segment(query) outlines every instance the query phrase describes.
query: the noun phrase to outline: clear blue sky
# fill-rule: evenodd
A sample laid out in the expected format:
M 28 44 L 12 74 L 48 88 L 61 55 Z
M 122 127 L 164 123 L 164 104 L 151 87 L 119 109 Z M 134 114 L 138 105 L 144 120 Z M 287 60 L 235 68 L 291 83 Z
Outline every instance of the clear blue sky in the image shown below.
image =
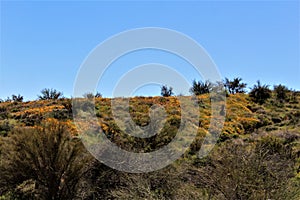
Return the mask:
M 251 88 L 257 79 L 272 86 L 281 83 L 291 88 L 300 90 L 300 53 L 299 26 L 300 12 L 299 1 L 224 1 L 206 2 L 202 1 L 180 2 L 160 1 L 148 2 L 122 1 L 118 2 L 90 1 L 1 1 L 1 45 L 0 78 L 0 99 L 19 93 L 27 99 L 36 99 L 41 89 L 46 88 L 54 88 L 64 92 L 65 97 L 71 96 L 76 75 L 82 62 L 94 47 L 109 37 L 120 32 L 130 29 L 144 27 L 160 27 L 172 29 L 183 33 L 193 38 L 206 49 L 217 65 L 222 76 L 231 78 L 240 76 Z M 134 66 L 129 65 L 134 64 L 164 61 L 168 62 L 169 56 L 158 52 L 145 51 L 134 56 L 128 56 L 127 61 L 119 60 L 119 65 L 128 65 L 120 71 L 120 66 L 111 67 L 111 70 L 99 85 L 99 91 L 105 96 L 109 96 L 117 76 Z M 175 60 L 170 61 L 177 70 L 186 74 L 188 80 L 199 79 L 193 72 L 188 70 L 180 60 L 175 64 Z M 142 94 L 159 95 L 160 91 L 158 86 L 155 91 L 150 87 L 135 94 Z M 129 59 L 136 61 L 132 63 Z

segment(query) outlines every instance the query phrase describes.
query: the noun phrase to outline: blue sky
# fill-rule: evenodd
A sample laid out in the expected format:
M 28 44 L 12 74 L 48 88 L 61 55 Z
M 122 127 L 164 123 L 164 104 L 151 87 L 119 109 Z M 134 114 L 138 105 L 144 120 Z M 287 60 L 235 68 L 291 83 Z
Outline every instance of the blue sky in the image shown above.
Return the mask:
M 14 94 L 24 95 L 25 99 L 36 99 L 40 91 L 44 88 L 54 88 L 64 93 L 68 97 L 72 95 L 73 85 L 80 66 L 91 50 L 104 40 L 120 32 L 135 28 L 148 27 L 159 27 L 171 29 L 184 33 L 195 40 L 204 47 L 216 64 L 222 76 L 232 78 L 241 76 L 250 88 L 257 80 L 272 85 L 282 83 L 293 89 L 300 90 L 300 61 L 299 18 L 300 9 L 299 1 L 215 1 L 211 2 L 199 1 L 174 1 L 152 1 L 143 2 L 131 1 L 40 1 L 1 1 L 1 46 L 0 69 L 0 98 L 5 98 Z M 186 80 L 201 79 L 182 60 L 158 51 L 144 51 L 120 60 L 107 73 L 99 84 L 98 90 L 105 96 L 110 96 L 115 83 L 122 74 L 139 64 L 153 62 L 164 62 L 186 76 Z M 159 86 L 148 86 L 137 91 L 135 95 L 160 95 Z M 189 91 L 180 91 L 184 94 Z

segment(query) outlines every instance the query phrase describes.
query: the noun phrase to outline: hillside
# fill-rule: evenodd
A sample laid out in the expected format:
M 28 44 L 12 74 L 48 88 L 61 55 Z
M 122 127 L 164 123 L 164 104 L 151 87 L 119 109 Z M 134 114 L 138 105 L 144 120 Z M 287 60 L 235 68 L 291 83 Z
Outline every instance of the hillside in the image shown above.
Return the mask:
M 275 99 L 271 99 L 262 105 L 254 103 L 247 94 L 238 93 L 233 95 L 229 95 L 226 100 L 226 121 L 224 125 L 223 131 L 224 136 L 242 135 L 253 132 L 255 130 L 264 130 L 268 131 L 275 130 L 297 130 L 299 127 L 300 105 L 298 95 L 297 99 L 291 102 L 280 102 Z M 5 135 L 14 127 L 34 126 L 49 118 L 53 118 L 72 124 L 72 100 L 63 98 L 56 100 L 43 100 L 24 102 L 6 102 L 0 103 L 0 134 Z M 160 105 L 165 108 L 169 118 L 180 119 L 180 103 L 176 97 L 135 97 L 129 99 L 131 116 L 136 124 L 140 126 L 149 124 L 149 110 L 152 105 Z M 111 99 L 107 98 L 95 98 L 95 107 L 96 115 L 102 123 L 102 128 L 106 129 L 108 124 L 114 123 L 111 108 Z M 211 111 L 210 103 L 208 94 L 197 96 L 199 104 L 199 108 L 200 116 L 199 120 L 200 124 L 199 131 L 204 131 L 208 129 Z M 118 101 L 122 101 L 121 97 Z
M 78 155 L 85 154 L 81 158 L 87 160 L 67 159 L 65 164 L 70 167 L 61 166 L 62 161 L 55 157 L 48 162 L 46 157 L 56 151 L 68 154 L 73 148 L 58 144 L 56 138 L 52 139 L 47 133 L 55 135 L 57 130 L 62 126 L 64 130 L 58 132 L 62 133 L 66 129 L 68 141 L 80 136 L 73 121 L 72 106 L 72 100 L 65 98 L 54 100 L 41 100 L 25 102 L 0 102 L 0 132 L 1 138 L 0 191 L 0 199 L 66 199 L 94 199 L 94 197 L 108 199 L 281 199 L 287 197 L 292 200 L 300 197 L 300 121 L 300 95 L 296 93 L 287 100 L 278 100 L 274 95 L 263 103 L 255 103 L 247 93 L 227 94 L 225 110 L 226 111 L 224 127 L 215 147 L 208 157 L 202 158 L 197 158 L 197 153 L 200 149 L 204 136 L 207 135 L 211 117 L 211 106 L 209 94 L 203 94 L 196 97 L 199 107 L 199 124 L 197 136 L 187 152 L 177 161 L 168 167 L 154 172 L 143 174 L 131 174 L 110 169 L 94 159 L 85 151 L 80 142 L 76 140 L 80 148 Z M 95 112 L 98 122 L 106 136 L 113 142 L 124 149 L 135 152 L 151 152 L 160 148 L 167 144 L 175 137 L 180 125 L 181 113 L 180 104 L 177 97 L 139 97 L 129 98 L 129 112 L 133 121 L 141 127 L 147 126 L 150 122 L 149 110 L 155 105 L 161 105 L 167 113 L 166 121 L 160 133 L 152 137 L 144 139 L 130 136 L 116 125 L 111 108 L 111 99 L 99 97 L 95 99 Z M 88 130 L 91 125 L 87 122 L 83 122 L 79 125 L 84 129 Z M 86 103 L 82 98 L 80 106 L 84 115 Z M 56 187 L 49 186 L 50 177 L 56 183 Z M 125 98 L 116 98 L 116 103 L 121 102 Z M 74 180 L 69 177 L 84 174 Z M 24 148 L 18 148 L 17 144 L 24 143 Z M 33 155 L 42 150 L 44 154 Z M 23 172 L 22 177 L 19 173 L 13 174 L 17 171 Z M 57 178 L 57 172 L 62 174 Z M 87 163 L 83 168 L 82 162 Z M 46 149 L 48 146 L 55 149 Z M 48 138 L 44 142 L 43 137 Z M 84 167 L 85 173 L 81 172 Z M 68 185 L 67 180 L 72 184 Z

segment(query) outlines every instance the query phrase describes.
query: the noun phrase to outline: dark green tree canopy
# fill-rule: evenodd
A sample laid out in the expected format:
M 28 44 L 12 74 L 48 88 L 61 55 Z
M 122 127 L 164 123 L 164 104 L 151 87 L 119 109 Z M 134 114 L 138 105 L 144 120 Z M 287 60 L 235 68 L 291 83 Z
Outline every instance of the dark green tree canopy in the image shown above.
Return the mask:
M 173 92 L 173 88 L 171 87 L 167 87 L 169 86 L 165 85 L 161 87 L 161 95 L 164 97 L 168 97 L 173 95 L 174 93 Z
M 277 99 L 280 100 L 287 100 L 288 96 L 288 94 L 290 91 L 287 87 L 281 84 L 277 85 L 274 86 L 274 91 Z
M 193 80 L 192 87 L 190 88 L 190 92 L 195 95 L 199 95 L 208 93 L 212 90 L 213 86 L 213 84 L 209 81 L 208 80 L 204 82 L 200 81 Z
M 63 93 L 58 91 L 55 89 L 48 89 L 46 88 L 41 91 L 41 95 L 38 95 L 38 99 L 43 100 L 58 99 L 62 97 L 63 95 Z
M 224 85 L 227 90 L 230 94 L 243 93 L 245 93 L 245 89 L 247 85 L 246 83 L 242 83 L 242 78 L 234 78 L 232 81 L 227 78 L 225 78 L 225 80 Z
M 253 88 L 252 88 L 249 94 L 249 95 L 253 100 L 255 102 L 261 104 L 263 104 L 266 100 L 270 98 L 272 93 L 268 85 L 262 85 L 258 79 L 256 86 L 255 84 Z
M 12 100 L 15 102 L 23 102 L 23 95 L 22 97 L 19 93 L 18 95 L 12 95 Z

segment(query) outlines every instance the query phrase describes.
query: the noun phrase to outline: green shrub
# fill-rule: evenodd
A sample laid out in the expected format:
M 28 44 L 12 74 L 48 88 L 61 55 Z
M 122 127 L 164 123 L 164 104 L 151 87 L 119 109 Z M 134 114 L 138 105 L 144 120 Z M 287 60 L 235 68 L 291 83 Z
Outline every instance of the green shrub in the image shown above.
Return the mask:
M 173 95 L 174 93 L 173 92 L 173 88 L 171 87 L 169 87 L 165 85 L 161 87 L 161 95 L 164 97 L 168 97 Z
M 276 100 L 277 99 L 281 101 L 284 101 L 288 99 L 288 94 L 290 91 L 286 86 L 279 84 L 280 85 L 275 85 L 274 87 L 274 91 L 276 96 Z
M 12 95 L 12 101 L 15 102 L 23 102 L 23 95 L 22 97 L 19 93 L 18 95 Z
M 0 121 L 0 135 L 3 136 L 7 136 L 8 134 L 14 127 L 17 123 L 15 120 L 11 119 L 4 119 L 6 120 Z
M 207 81 L 204 82 L 200 81 L 193 80 L 192 87 L 190 88 L 190 92 L 195 95 L 199 95 L 203 94 L 210 93 L 211 89 L 212 91 L 213 84 L 211 82 Z
M 249 95 L 253 100 L 256 103 L 262 104 L 268 99 L 271 97 L 271 90 L 270 90 L 268 85 L 261 85 L 260 81 L 257 81 L 257 85 L 254 85 L 254 86 L 251 90 L 249 94 Z
M 14 129 L 10 135 L 1 143 L 1 147 L 4 151 L 1 152 L 0 163 L 0 195 L 10 192 L 19 197 L 16 199 L 31 199 L 32 196 L 35 199 L 73 199 L 78 191 L 78 186 L 81 184 L 82 176 L 87 171 L 89 156 L 84 150 L 84 148 L 79 139 L 73 138 L 70 134 L 69 129 L 66 125 L 55 120 L 50 120 L 42 124 L 42 127 L 30 128 L 24 128 Z
M 234 78 L 232 81 L 227 78 L 225 78 L 225 84 L 224 82 L 225 87 L 230 94 L 243 93 L 245 93 L 245 89 L 247 85 L 248 84 L 240 82 L 243 80 L 240 78 Z
M 41 95 L 38 95 L 38 99 L 43 100 L 57 99 L 62 98 L 63 94 L 62 92 L 58 92 L 57 90 L 53 89 L 48 89 L 46 88 L 41 91 Z

